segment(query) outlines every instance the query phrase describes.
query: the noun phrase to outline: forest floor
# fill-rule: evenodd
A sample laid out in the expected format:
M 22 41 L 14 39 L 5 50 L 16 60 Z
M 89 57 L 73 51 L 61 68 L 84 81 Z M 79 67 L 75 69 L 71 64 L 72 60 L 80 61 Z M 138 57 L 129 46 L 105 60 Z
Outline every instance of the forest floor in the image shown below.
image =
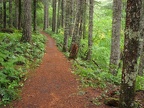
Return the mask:
M 32 72 L 28 75 L 28 79 L 26 80 L 23 89 L 22 87 L 21 97 L 20 99 L 13 102 L 9 106 L 3 107 L 6 108 L 112 108 L 103 104 L 103 103 L 99 105 L 98 106 L 93 103 L 93 99 L 100 96 L 102 91 L 100 89 L 86 88 L 82 88 L 79 81 L 77 76 L 72 73 L 72 65 L 70 61 L 64 56 L 62 52 L 59 51 L 54 40 L 49 35 L 44 32 L 40 32 L 44 35 L 47 36 L 48 39 L 46 43 L 46 52 L 43 58 L 42 62 L 39 67 L 38 67 Z

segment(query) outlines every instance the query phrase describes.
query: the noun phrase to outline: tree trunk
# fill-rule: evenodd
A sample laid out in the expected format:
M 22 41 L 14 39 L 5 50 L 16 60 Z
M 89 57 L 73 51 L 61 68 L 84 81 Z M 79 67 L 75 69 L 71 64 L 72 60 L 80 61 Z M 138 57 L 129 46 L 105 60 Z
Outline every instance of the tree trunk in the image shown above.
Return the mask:
M 2 28 L 3 22 L 3 8 L 1 4 L 0 7 L 0 17 L 1 15 L 0 22 L 0 28 Z M 0 2 L 2 5 L 3 1 L 3 0 L 1 0 Z
M 70 23 L 70 10 L 69 6 L 71 5 L 70 2 L 70 0 L 66 0 L 66 4 L 65 11 L 66 9 L 65 14 L 65 23 L 64 36 L 63 50 L 65 52 L 69 51 L 68 50 L 68 39 L 69 35 Z
M 139 51 L 140 55 L 140 60 L 138 72 L 139 75 L 142 76 L 144 75 L 144 2 L 142 2 L 142 9 L 141 16 L 140 29 L 140 41 L 139 39 L 140 44 L 139 48 L 140 52 Z
M 37 28 L 37 11 L 36 13 L 37 9 L 37 0 L 33 0 L 33 31 L 36 32 Z
M 73 13 L 73 8 L 74 2 L 73 1 L 75 0 L 70 0 L 69 3 L 70 1 L 69 12 L 69 25 L 70 23 L 69 27 L 70 25 L 69 30 L 69 36 L 72 36 L 73 24 L 73 16 L 74 18 Z
M 31 0 L 24 0 L 24 19 L 23 28 L 23 32 L 21 40 L 23 42 L 30 42 L 31 40 L 31 27 L 32 23 L 31 12 Z
M 6 14 L 6 0 L 3 0 L 3 13 L 4 11 L 3 16 L 3 28 L 6 28 L 6 22 L 7 24 L 6 17 L 7 17 Z
M 19 0 L 18 4 L 19 8 L 18 17 L 18 29 L 21 30 L 21 22 L 22 10 L 21 0 Z
M 84 4 L 83 9 L 84 7 L 83 11 L 84 9 L 83 18 L 83 39 L 87 38 L 86 37 L 86 24 L 87 18 L 86 20 L 87 14 L 87 0 L 84 0 L 84 2 L 83 6 Z
M 15 21 L 14 25 L 17 30 L 18 28 L 18 0 L 15 0 L 15 18 L 14 23 Z
M 135 81 L 136 79 L 138 66 L 137 65 L 138 50 L 139 44 L 139 39 L 140 17 L 140 13 L 142 5 L 142 0 L 127 0 L 126 18 L 126 25 L 125 36 L 124 53 L 123 65 L 122 74 L 121 88 L 120 93 L 120 103 L 119 108 L 135 108 L 135 102 L 134 104 L 135 94 Z
M 93 28 L 93 8 L 94 0 L 90 0 L 89 3 L 90 1 L 89 12 L 89 34 L 88 43 L 88 47 L 87 60 L 91 60 L 92 48 L 92 42 Z
M 44 26 L 43 30 L 46 30 L 48 27 L 48 1 L 47 1 L 45 2 L 44 3 Z
M 110 71 L 113 75 L 117 75 L 118 63 L 119 65 L 120 57 L 120 38 L 121 26 L 121 22 L 122 6 L 122 0 L 113 0 L 113 15 L 112 30 L 112 34 L 111 43 L 111 47 L 110 62 Z
M 72 19 L 70 31 L 70 36 L 73 36 L 75 24 L 76 16 L 77 10 L 77 6 L 78 2 L 77 4 L 78 1 L 74 0 L 72 0 L 71 3 L 72 4 L 71 9 L 72 7 L 71 12 L 72 17 L 71 21 Z
M 13 25 L 12 16 L 13 15 L 12 12 L 13 11 L 12 4 L 12 0 L 9 0 L 9 27 L 10 29 Z
M 56 0 L 53 0 L 53 12 L 52 25 L 52 31 L 55 32 L 56 32 Z
M 72 44 L 75 43 L 77 43 L 79 47 L 80 42 L 79 44 L 81 37 L 80 32 L 81 22 L 83 13 L 82 12 L 82 6 L 83 0 L 79 0 L 81 1 L 77 1 L 78 3 L 77 7 L 78 6 L 76 17 L 74 29 L 72 40 Z
M 60 12 L 61 0 L 58 0 L 58 4 L 57 15 L 57 31 L 56 31 L 58 34 L 58 30 L 60 29 Z
M 80 0 L 76 2 L 78 2 L 78 6 L 77 4 L 78 8 L 76 16 L 75 25 L 73 34 L 72 39 L 70 50 L 70 56 L 74 54 L 71 53 L 73 53 L 72 49 L 73 50 L 72 46 L 77 46 L 78 48 L 76 49 L 79 49 L 81 37 L 81 33 L 80 29 L 81 31 L 82 20 L 83 14 L 83 10 L 82 6 L 84 2 L 82 1 L 84 0 Z M 77 50 L 75 54 L 79 54 L 78 53 L 78 50 Z M 77 55 L 74 56 L 76 57 Z
M 144 44 L 143 46 L 142 50 L 143 49 L 140 56 L 140 60 L 138 72 L 138 75 L 143 76 L 144 74 Z
M 65 0 L 61 0 L 61 27 L 64 28 L 64 27 L 65 21 L 64 23 L 65 19 L 64 20 L 65 12 Z

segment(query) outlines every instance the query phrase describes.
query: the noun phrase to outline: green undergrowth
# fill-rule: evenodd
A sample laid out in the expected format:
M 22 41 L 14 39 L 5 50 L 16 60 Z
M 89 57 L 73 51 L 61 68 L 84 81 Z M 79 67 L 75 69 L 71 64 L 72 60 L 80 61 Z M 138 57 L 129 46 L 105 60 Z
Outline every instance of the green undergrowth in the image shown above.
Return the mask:
M 0 33 L 0 105 L 4 105 L 17 98 L 18 98 L 20 90 L 19 88 L 22 86 L 23 86 L 23 81 L 27 80 L 26 79 L 25 75 L 26 75 L 29 69 L 33 68 L 38 65 L 41 61 L 42 56 L 43 58 L 44 52 L 45 42 L 46 38 L 42 35 L 38 33 L 33 34 L 32 37 L 32 42 L 30 43 L 24 43 L 20 42 L 20 39 L 22 35 L 22 34 L 18 32 L 16 33 L 10 34 L 4 33 Z
M 101 69 L 92 61 L 87 61 L 80 59 L 82 58 L 77 58 L 74 62 L 75 74 L 76 74 L 80 76 L 80 80 L 82 84 L 82 86 L 87 87 L 99 88 L 103 88 L 107 87 L 107 84 L 119 85 L 120 83 L 120 78 L 119 76 L 121 75 L 115 76 L 114 76 L 105 69 Z
M 137 76 L 136 81 L 136 90 L 144 90 L 144 76 Z
M 90 61 L 85 60 L 88 47 L 87 44 L 88 43 L 87 39 L 82 39 L 80 48 L 81 47 L 79 51 L 78 58 L 75 60 L 74 61 L 73 65 L 74 69 L 74 73 L 80 76 L 80 80 L 82 84 L 82 86 L 89 87 L 87 86 L 94 87 L 98 87 L 105 88 L 107 84 L 107 83 L 116 84 L 114 85 L 119 85 L 120 83 L 120 77 L 121 79 L 120 71 L 118 76 L 114 76 L 110 73 L 108 71 L 109 60 L 110 48 L 110 40 L 109 38 L 104 36 L 104 34 L 98 35 L 100 36 L 94 36 L 93 41 L 95 42 L 92 49 L 93 54 L 92 55 L 92 60 Z M 62 30 L 61 32 L 57 34 L 50 31 L 52 30 L 48 29 L 47 32 L 48 33 L 56 40 L 57 46 L 58 46 L 60 50 L 62 50 L 63 40 L 63 34 Z M 69 52 L 65 52 L 67 53 L 63 53 L 68 57 L 69 56 Z M 69 45 L 71 41 L 70 42 L 71 38 L 69 41 Z

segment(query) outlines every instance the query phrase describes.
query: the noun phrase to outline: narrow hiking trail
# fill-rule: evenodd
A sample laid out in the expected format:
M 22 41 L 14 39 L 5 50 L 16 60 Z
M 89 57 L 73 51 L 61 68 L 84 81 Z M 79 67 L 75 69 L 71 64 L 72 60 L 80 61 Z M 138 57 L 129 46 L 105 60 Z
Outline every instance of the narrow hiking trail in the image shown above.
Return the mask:
M 44 32 L 40 32 L 44 35 L 47 36 L 48 40 L 46 44 L 46 52 L 43 58 L 43 60 L 39 67 L 32 72 L 26 81 L 24 87 L 22 88 L 21 99 L 15 101 L 10 105 L 6 107 L 9 108 L 110 108 L 104 105 L 99 106 L 95 106 L 91 101 L 91 97 L 95 95 L 99 95 L 100 91 L 93 90 L 94 93 L 89 93 L 88 91 L 84 93 L 80 93 L 81 89 L 79 89 L 79 84 L 75 75 L 71 73 L 71 64 L 60 51 L 56 47 L 54 39 L 52 39 L 49 35 Z

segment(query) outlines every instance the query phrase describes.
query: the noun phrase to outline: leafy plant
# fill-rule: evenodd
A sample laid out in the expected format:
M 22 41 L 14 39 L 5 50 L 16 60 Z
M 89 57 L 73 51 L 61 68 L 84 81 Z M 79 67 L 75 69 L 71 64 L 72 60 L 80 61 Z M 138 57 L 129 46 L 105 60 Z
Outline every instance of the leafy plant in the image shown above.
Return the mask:
M 136 81 L 136 90 L 144 90 L 144 77 L 142 76 L 137 76 Z
M 31 43 L 22 43 L 19 41 L 21 36 L 22 35 L 18 32 L 11 34 L 4 33 L 0 33 L 0 105 L 2 104 L 6 104 L 12 100 L 16 99 L 18 96 L 19 91 L 19 87 L 23 85 L 21 82 L 24 81 L 25 78 L 24 78 L 27 72 L 27 70 L 30 66 L 34 66 L 38 64 L 39 64 L 40 61 L 44 54 L 45 42 L 46 38 L 42 35 L 38 34 L 34 34 Z M 33 61 L 36 61 L 34 65 L 33 62 Z

